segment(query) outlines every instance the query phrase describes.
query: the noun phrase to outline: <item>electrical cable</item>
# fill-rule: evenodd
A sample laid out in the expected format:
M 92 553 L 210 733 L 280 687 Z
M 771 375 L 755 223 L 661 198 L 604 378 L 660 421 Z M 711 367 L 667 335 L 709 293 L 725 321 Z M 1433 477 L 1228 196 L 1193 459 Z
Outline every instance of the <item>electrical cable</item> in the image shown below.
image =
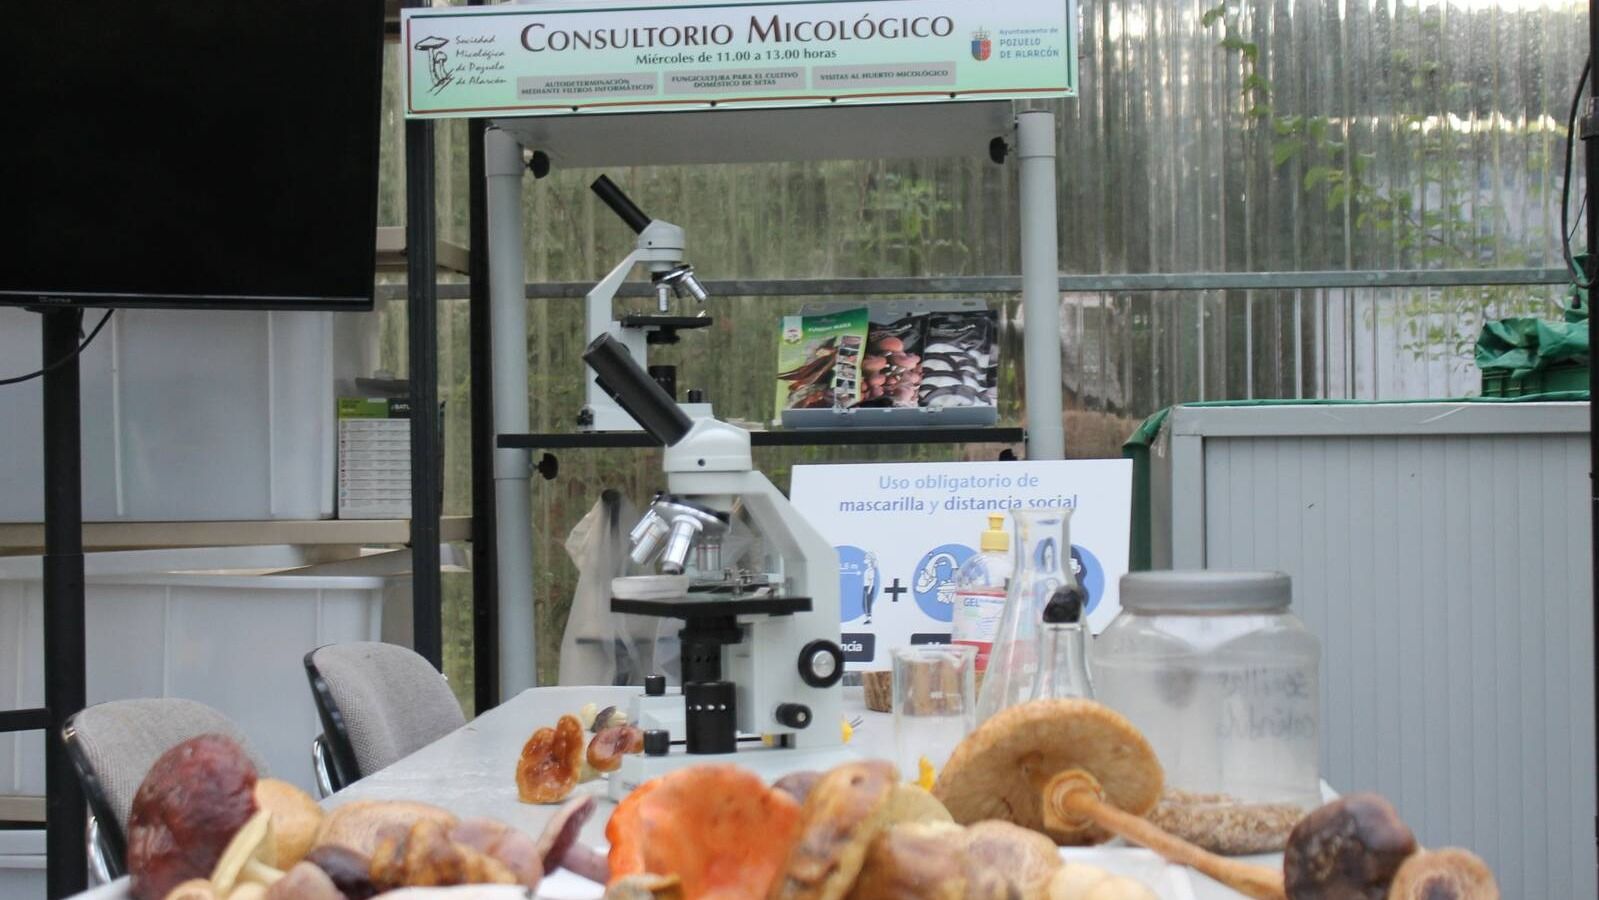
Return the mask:
M 1586 60 L 1575 92 L 1573 96 L 1568 117 L 1568 130 L 1565 149 L 1565 169 L 1561 197 L 1561 218 L 1562 250 L 1565 262 L 1577 287 L 1586 291 L 1590 286 L 1585 273 L 1577 265 L 1571 251 L 1570 239 L 1565 236 L 1573 233 L 1569 223 L 1569 203 L 1577 129 L 1577 119 L 1583 93 L 1588 83 L 1592 62 L 1591 55 Z M 1588 248 L 1592 253 L 1599 248 Z
M 34 372 L 24 375 L 0 379 L 0 387 L 23 383 L 43 376 L 65 365 L 78 357 L 93 341 L 110 319 L 115 310 L 107 310 L 105 314 L 83 341 L 70 353 Z

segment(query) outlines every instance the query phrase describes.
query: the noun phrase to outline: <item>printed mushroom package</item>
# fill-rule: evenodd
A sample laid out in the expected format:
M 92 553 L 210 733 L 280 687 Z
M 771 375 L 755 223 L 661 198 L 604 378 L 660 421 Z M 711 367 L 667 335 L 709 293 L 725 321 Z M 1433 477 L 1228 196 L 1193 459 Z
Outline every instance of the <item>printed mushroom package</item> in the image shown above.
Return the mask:
M 786 426 L 825 424 L 792 413 L 798 410 L 945 410 L 975 408 L 994 409 L 997 405 L 999 347 L 997 313 L 982 307 L 905 313 L 895 308 L 902 304 L 885 304 L 882 311 L 867 308 L 783 317 L 779 343 L 778 416 Z

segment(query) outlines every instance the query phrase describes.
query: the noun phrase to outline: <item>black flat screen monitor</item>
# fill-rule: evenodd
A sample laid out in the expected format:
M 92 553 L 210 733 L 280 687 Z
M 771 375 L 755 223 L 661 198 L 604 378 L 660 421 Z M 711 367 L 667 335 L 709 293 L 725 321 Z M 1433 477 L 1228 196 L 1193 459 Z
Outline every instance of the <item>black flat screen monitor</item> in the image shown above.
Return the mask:
M 6 47 L 0 59 L 0 305 L 292 309 L 370 309 L 374 279 L 384 28 L 384 0 L 29 0 L 5 4 Z

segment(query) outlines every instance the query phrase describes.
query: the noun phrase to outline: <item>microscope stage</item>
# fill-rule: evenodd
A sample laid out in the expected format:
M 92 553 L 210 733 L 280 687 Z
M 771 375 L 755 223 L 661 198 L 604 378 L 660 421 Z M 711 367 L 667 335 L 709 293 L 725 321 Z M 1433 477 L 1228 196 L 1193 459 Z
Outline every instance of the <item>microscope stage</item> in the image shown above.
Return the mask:
M 788 615 L 812 611 L 811 597 L 763 597 L 740 599 L 704 599 L 693 595 L 672 599 L 638 600 L 612 598 L 611 610 L 616 613 L 642 615 L 662 618 L 693 619 L 735 617 L 745 615 Z

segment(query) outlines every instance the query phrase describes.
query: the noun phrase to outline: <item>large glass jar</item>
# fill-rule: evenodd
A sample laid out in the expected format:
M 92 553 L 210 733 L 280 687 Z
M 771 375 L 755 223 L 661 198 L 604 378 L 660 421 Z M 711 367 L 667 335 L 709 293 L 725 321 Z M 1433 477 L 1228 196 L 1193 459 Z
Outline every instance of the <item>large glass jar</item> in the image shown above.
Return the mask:
M 1168 787 L 1198 794 L 1219 794 L 1242 803 L 1289 803 L 1308 808 L 1319 805 L 1319 642 L 1290 610 L 1290 578 L 1280 573 L 1194 572 L 1136 572 L 1121 579 L 1121 612 L 1093 644 L 1092 663 L 1098 699 L 1123 714 L 1147 736 L 1164 767 Z

